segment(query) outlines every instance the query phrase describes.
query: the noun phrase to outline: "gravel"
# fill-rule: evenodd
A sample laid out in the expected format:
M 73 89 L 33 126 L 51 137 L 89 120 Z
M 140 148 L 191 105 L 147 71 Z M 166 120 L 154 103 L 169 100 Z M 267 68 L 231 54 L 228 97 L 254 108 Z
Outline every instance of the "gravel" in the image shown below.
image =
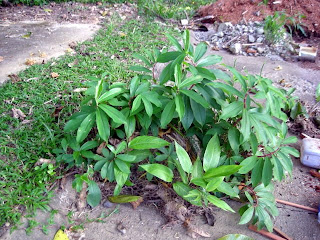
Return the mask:
M 201 31 L 195 31 L 195 37 L 200 41 L 206 41 L 211 44 L 213 48 L 218 49 L 225 49 L 236 55 L 255 56 L 261 56 L 274 57 L 274 55 L 281 56 L 282 59 L 287 60 L 292 57 L 297 55 L 296 46 L 291 43 L 291 37 L 286 33 L 283 38 L 277 44 L 273 44 L 267 41 L 265 37 L 264 32 L 263 22 L 254 21 L 256 22 L 242 22 L 238 24 L 233 24 L 229 22 L 219 23 L 215 22 L 214 24 L 210 25 L 210 29 L 206 32 Z

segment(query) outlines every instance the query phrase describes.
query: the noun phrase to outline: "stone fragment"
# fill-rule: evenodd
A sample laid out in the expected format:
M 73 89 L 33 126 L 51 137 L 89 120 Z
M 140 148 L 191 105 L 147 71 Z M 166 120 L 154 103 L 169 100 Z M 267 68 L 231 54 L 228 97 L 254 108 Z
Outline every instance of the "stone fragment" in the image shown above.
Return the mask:
M 256 40 L 254 36 L 252 35 L 248 35 L 248 40 L 250 43 L 254 43 Z
M 229 49 L 232 53 L 237 55 L 241 53 L 242 45 L 239 43 L 234 43 L 236 44 L 232 44 Z

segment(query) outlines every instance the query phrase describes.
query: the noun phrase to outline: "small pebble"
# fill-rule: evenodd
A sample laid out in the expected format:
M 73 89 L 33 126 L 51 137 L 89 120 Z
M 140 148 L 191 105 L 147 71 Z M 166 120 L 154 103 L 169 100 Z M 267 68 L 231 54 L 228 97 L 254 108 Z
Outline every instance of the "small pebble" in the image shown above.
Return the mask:
M 108 200 L 107 200 L 103 203 L 103 207 L 108 208 L 110 208 L 114 206 L 115 204 L 111 202 Z
M 254 43 L 256 40 L 254 36 L 252 35 L 250 35 L 248 36 L 248 40 L 250 43 Z

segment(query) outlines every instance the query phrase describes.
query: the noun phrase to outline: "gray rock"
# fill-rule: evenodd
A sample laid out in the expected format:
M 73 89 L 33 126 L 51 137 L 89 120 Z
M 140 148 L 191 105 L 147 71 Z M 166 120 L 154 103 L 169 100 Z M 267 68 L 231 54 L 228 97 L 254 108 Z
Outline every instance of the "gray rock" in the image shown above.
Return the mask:
M 224 37 L 224 33 L 223 32 L 219 32 L 218 31 L 217 36 L 221 38 Z
M 111 202 L 108 200 L 107 200 L 103 203 L 103 207 L 108 208 L 110 208 L 114 206 L 115 204 Z
M 258 11 L 254 13 L 256 17 L 257 15 L 259 17 L 261 13 L 262 12 Z
M 229 48 L 229 49 L 232 53 L 237 55 L 240 54 L 242 47 L 241 43 L 234 43 L 236 44 L 232 44 Z
M 257 50 L 259 54 L 260 52 L 260 54 L 264 52 L 266 50 L 262 47 L 258 47 Z
M 265 39 L 261 36 L 257 38 L 256 42 L 258 43 L 262 43 L 264 40 Z
M 257 34 L 262 35 L 264 33 L 264 29 L 262 28 L 257 28 L 256 31 Z
M 254 43 L 256 40 L 254 36 L 252 35 L 248 35 L 248 40 L 250 43 Z

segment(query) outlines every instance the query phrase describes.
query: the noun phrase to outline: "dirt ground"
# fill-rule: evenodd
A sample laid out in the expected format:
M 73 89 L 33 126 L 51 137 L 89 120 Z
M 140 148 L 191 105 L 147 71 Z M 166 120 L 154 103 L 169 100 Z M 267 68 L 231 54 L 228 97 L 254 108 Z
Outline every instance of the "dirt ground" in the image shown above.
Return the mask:
M 307 17 L 301 20 L 301 22 L 312 35 L 319 36 L 320 34 L 320 0 L 294 0 L 272 1 L 268 1 L 268 5 L 262 4 L 262 0 L 218 0 L 218 1 L 210 5 L 205 6 L 199 9 L 199 15 L 202 16 L 213 15 L 218 20 L 224 22 L 229 21 L 233 23 L 237 23 L 244 19 L 247 21 L 262 21 L 266 16 L 273 15 L 275 11 L 285 11 L 288 15 L 293 16 L 303 15 Z

